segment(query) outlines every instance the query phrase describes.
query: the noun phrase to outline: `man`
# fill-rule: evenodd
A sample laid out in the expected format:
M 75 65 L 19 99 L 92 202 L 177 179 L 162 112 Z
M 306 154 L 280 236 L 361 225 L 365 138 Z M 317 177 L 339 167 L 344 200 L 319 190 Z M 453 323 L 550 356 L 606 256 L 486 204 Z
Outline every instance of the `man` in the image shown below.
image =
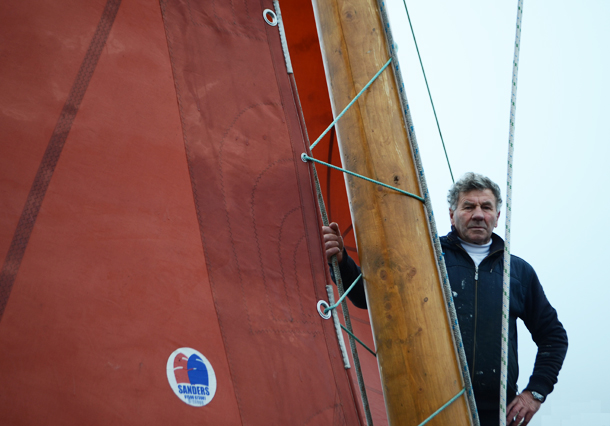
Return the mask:
M 499 186 L 487 177 L 473 173 L 468 173 L 453 185 L 448 194 L 449 209 L 452 231 L 441 241 L 471 377 L 481 426 L 499 425 L 499 403 L 501 348 L 501 325 L 504 241 L 492 231 L 497 226 L 502 200 Z M 511 254 L 508 385 L 507 401 L 511 401 L 507 408 L 507 422 L 508 426 L 527 425 L 553 388 L 567 351 L 567 335 L 554 309 L 548 301 L 533 268 L 527 262 Z M 517 395 L 518 366 L 516 317 L 523 320 L 538 347 L 534 370 L 526 389 Z M 333 223 L 328 227 L 323 227 L 323 232 L 327 258 L 337 255 L 343 280 L 348 286 L 360 273 L 360 269 L 346 253 L 338 225 Z M 357 307 L 366 308 L 364 289 L 361 280 L 348 296 Z

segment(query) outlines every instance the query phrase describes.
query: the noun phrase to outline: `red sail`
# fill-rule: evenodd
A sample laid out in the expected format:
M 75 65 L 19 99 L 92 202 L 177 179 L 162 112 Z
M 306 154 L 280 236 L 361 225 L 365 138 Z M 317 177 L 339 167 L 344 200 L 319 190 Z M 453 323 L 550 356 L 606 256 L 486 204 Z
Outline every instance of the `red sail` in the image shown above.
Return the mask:
M 0 4 L 0 34 L 2 38 L 0 180 L 0 416 L 3 424 L 144 424 L 196 423 L 231 425 L 361 424 L 360 399 L 343 365 L 332 322 L 320 319 L 315 302 L 327 298 L 325 287 L 329 279 L 320 236 L 320 222 L 309 165 L 299 160 L 307 145 L 299 119 L 299 105 L 286 70 L 278 30 L 264 22 L 263 9 L 273 9 L 272 1 L 94 0 L 86 2 L 33 0 Z M 332 119 L 310 3 L 289 1 L 281 5 L 310 136 L 316 137 Z M 168 383 L 168 357 L 179 348 L 192 348 L 205 356 L 214 369 L 217 388 L 212 401 L 195 409 L 179 400 Z M 349 230 L 349 214 L 340 173 L 319 170 L 333 219 Z M 381 423 L 385 417 L 374 357 L 362 351 L 375 416 Z M 329 134 L 314 155 L 338 163 L 338 154 Z M 372 345 L 366 312 L 357 312 L 357 332 Z

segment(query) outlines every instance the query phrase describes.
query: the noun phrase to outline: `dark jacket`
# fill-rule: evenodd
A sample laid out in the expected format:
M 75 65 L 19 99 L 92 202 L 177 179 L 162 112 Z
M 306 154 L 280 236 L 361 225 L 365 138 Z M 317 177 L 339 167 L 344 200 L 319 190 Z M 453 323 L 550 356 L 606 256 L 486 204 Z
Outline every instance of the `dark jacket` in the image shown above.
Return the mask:
M 504 241 L 493 233 L 490 253 L 477 267 L 459 242 L 454 232 L 444 236 L 441 241 L 468 364 L 472 378 L 476 402 L 479 410 L 497 410 L 499 405 L 501 342 L 502 281 Z M 535 272 L 529 264 L 517 256 L 511 255 L 511 287 L 509 333 L 509 354 L 507 399 L 509 403 L 517 392 L 518 367 L 516 318 L 521 318 L 530 332 L 538 350 L 533 373 L 526 389 L 537 392 L 545 396 L 552 391 L 567 351 L 567 335 L 557 316 L 555 309 L 551 306 L 546 297 Z M 360 269 L 345 251 L 340 268 L 346 289 L 360 273 Z M 348 295 L 356 307 L 367 308 L 363 285 L 359 284 Z

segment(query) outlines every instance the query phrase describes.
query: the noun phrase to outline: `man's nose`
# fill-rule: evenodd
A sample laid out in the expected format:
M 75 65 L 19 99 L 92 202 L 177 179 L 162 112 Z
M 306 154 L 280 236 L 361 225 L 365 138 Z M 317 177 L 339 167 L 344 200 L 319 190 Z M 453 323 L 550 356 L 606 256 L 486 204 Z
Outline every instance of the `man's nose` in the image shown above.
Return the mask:
M 478 220 L 484 220 L 484 216 L 483 211 L 480 207 L 476 207 L 474 211 L 473 212 L 473 219 Z

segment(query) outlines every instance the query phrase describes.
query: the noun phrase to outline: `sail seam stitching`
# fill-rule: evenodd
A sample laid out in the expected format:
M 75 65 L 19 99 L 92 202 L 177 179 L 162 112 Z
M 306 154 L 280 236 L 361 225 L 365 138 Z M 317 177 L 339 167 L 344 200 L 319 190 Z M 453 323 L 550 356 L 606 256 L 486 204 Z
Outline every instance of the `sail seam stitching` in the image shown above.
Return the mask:
M 205 259 L 206 271 L 212 284 L 212 277 L 210 273 L 211 266 L 209 262 L 208 247 L 202 225 L 202 219 L 197 188 L 197 183 L 194 175 L 193 164 L 193 154 L 189 146 L 189 140 L 187 136 L 186 125 L 184 119 L 184 107 L 181 92 L 181 88 L 177 78 L 177 71 L 175 63 L 175 54 L 172 44 L 172 35 L 168 21 L 167 0 L 160 0 L 160 8 L 162 14 L 174 83 L 178 108 L 180 115 L 181 126 L 187 166 L 190 179 L 194 206 L 198 224 L 202 247 Z M 232 386 L 233 394 L 237 403 L 240 423 L 243 426 L 244 422 L 242 410 L 243 406 L 243 402 L 237 389 L 238 385 L 235 376 L 234 365 L 232 361 L 231 356 L 227 350 L 227 344 L 224 326 L 219 314 L 219 310 L 214 286 L 210 285 L 214 307 L 222 340 L 227 365 Z M 191 24 L 196 25 L 192 20 Z M 250 315 L 247 311 L 245 315 Z
M 0 322 L 2 318 L 35 224 L 56 167 L 87 89 L 95 70 L 120 6 L 122 0 L 108 0 L 94 34 L 57 122 L 42 159 L 30 190 L 20 217 L 0 274 Z

